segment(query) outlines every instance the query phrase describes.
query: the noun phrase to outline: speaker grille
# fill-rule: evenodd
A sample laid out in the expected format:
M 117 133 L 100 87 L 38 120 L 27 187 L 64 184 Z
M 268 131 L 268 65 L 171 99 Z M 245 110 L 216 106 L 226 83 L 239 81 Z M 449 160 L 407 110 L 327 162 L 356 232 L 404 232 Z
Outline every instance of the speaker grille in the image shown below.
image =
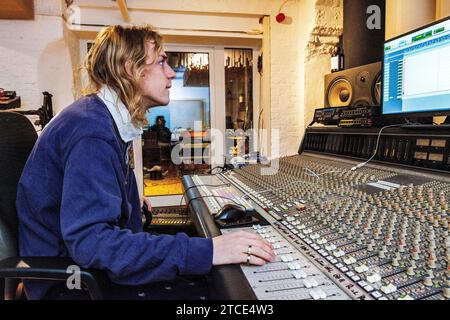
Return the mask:
M 372 92 L 374 102 L 375 100 L 376 105 L 380 106 L 381 105 L 382 93 L 382 76 L 380 71 L 375 79 L 373 86 L 373 90 Z

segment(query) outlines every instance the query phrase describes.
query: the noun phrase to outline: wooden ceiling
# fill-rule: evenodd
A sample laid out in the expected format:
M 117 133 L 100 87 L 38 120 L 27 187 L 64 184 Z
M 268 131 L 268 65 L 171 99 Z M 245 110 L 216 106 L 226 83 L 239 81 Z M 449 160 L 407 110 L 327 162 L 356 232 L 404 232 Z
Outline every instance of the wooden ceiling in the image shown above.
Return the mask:
M 0 0 L 0 19 L 34 19 L 34 0 Z

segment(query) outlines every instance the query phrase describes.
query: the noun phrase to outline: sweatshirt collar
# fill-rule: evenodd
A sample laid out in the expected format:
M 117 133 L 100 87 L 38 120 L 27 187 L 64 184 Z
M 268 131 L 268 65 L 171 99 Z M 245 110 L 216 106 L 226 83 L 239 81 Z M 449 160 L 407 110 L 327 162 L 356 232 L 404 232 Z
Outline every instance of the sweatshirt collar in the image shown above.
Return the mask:
M 112 116 L 115 122 L 122 140 L 128 143 L 128 142 L 132 141 L 142 134 L 143 132 L 142 128 L 135 127 L 131 121 L 130 113 L 124 104 L 120 99 L 115 91 L 109 87 L 104 85 L 101 88 L 97 94 L 98 97 L 104 102 Z

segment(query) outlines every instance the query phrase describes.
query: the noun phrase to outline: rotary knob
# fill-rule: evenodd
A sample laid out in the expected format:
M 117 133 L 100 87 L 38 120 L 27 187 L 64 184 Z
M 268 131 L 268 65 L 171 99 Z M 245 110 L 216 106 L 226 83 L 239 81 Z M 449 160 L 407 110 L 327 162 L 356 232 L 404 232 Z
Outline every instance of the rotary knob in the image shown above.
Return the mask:
M 424 278 L 424 285 L 428 287 L 432 287 L 434 283 L 433 282 L 434 277 L 433 270 L 429 269 L 427 273 Z
M 407 267 L 407 272 L 406 270 L 407 275 L 412 276 L 416 275 L 415 274 L 416 264 L 414 260 L 412 260 L 410 266 Z
M 431 251 L 429 255 L 428 264 L 429 268 L 434 269 L 436 268 L 436 255 L 434 251 Z
M 386 254 L 386 246 L 383 246 L 381 250 L 380 250 L 378 255 L 380 259 L 385 259 L 386 257 L 385 252 Z
M 367 250 L 371 252 L 372 251 L 374 250 L 375 242 L 374 238 L 373 240 L 372 238 L 370 242 L 368 245 L 368 246 Z
M 397 267 L 399 266 L 399 262 L 401 259 L 401 257 L 400 252 L 396 252 L 396 253 L 392 261 L 392 266 Z
M 413 246 L 411 250 L 411 254 L 413 259 L 416 260 L 420 259 L 419 253 L 420 254 L 421 252 L 419 242 L 419 241 L 415 239 L 413 242 Z

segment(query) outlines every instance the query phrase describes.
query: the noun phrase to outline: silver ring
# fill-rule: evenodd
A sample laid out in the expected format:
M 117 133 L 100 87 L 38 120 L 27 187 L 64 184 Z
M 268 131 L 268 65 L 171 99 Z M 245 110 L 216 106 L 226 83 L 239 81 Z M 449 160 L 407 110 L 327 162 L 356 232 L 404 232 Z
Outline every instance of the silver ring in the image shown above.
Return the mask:
M 247 256 L 246 264 L 249 265 L 250 265 L 250 260 L 251 256 L 249 253 Z
M 250 245 L 248 246 L 247 255 L 249 255 L 250 256 L 252 252 L 252 245 Z

